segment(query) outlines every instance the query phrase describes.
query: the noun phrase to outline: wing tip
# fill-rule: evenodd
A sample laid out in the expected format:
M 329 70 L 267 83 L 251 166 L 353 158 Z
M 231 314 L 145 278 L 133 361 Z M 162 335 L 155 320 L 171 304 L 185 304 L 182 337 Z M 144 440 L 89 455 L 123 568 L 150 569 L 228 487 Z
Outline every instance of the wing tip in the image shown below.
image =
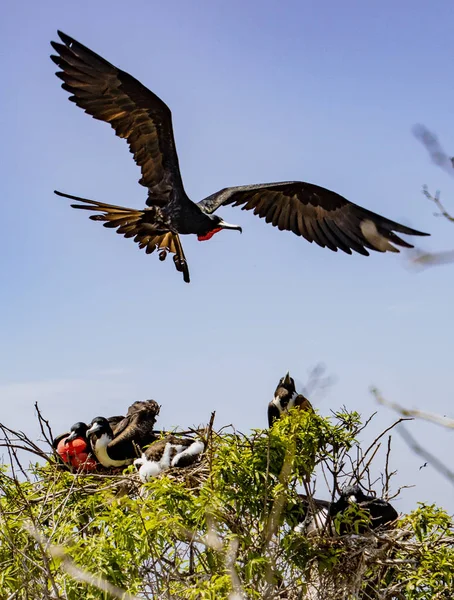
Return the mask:
M 52 54 L 51 56 L 50 54 L 50 58 L 60 69 L 60 61 L 61 57 L 58 55 L 56 55 Z
M 424 232 L 396 223 L 392 223 L 389 229 L 393 231 L 396 231 L 400 233 L 405 235 L 418 236 L 429 236 L 432 234 Z
M 53 49 L 59 54 L 60 54 L 60 50 L 63 46 L 59 42 L 51 41 L 50 44 Z M 52 59 L 52 56 L 51 57 Z
M 62 30 L 57 30 L 57 33 L 60 38 L 64 43 L 65 45 L 69 47 L 75 40 L 68 35 L 61 31 Z

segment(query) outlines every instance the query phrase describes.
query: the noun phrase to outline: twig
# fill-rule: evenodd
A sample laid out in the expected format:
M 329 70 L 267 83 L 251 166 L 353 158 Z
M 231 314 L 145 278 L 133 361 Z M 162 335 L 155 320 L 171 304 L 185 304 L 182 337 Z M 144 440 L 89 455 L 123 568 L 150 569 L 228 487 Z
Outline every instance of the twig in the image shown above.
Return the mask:
M 454 428 L 454 419 L 452 419 L 433 413 L 417 410 L 406 409 L 406 408 L 397 403 L 386 400 L 376 388 L 372 388 L 371 391 L 378 403 L 393 409 L 397 412 L 408 417 L 422 419 L 447 428 Z
M 440 199 L 440 192 L 441 191 L 437 190 L 434 196 L 428 191 L 428 187 L 424 184 L 422 192 L 428 199 L 435 203 L 437 207 L 440 211 L 439 213 L 434 213 L 434 216 L 438 217 L 442 217 L 446 218 L 449 222 L 454 222 L 454 218 L 446 209 L 442 203 Z
M 397 430 L 407 444 L 416 454 L 420 456 L 429 463 L 441 474 L 452 483 L 454 484 L 454 472 L 452 471 L 440 460 L 420 445 L 414 437 L 402 426 Z
M 367 449 L 363 456 L 366 457 L 369 452 L 386 433 L 401 423 L 405 421 L 409 421 L 413 419 L 404 417 L 399 419 L 386 429 L 378 435 L 372 443 Z
M 414 253 L 416 254 L 410 261 L 410 265 L 421 269 L 434 266 L 453 263 L 454 261 L 454 250 L 446 251 L 442 252 L 428 253 L 415 250 Z
M 440 144 L 436 135 L 425 127 L 424 125 L 418 124 L 413 127 L 413 133 L 418 140 L 424 145 L 434 163 L 451 175 L 454 175 L 454 170 L 453 159 L 449 157 Z
M 386 499 L 389 493 L 389 485 L 391 478 L 395 473 L 395 471 L 389 473 L 389 462 L 391 451 L 391 445 L 392 435 L 388 436 L 388 441 L 386 457 L 385 464 L 385 481 L 382 489 L 382 493 Z
M 44 418 L 40 410 L 37 402 L 35 402 L 35 408 L 37 415 L 40 427 L 41 432 L 45 440 L 52 449 L 53 447 L 53 436 L 51 428 L 48 420 Z

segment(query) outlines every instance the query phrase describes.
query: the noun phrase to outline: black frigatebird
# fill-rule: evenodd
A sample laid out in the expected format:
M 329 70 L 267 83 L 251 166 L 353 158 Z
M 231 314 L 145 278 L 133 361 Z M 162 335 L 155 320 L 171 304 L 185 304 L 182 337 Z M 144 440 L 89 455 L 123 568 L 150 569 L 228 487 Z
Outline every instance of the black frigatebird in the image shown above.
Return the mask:
M 153 430 L 160 407 L 155 400 L 138 401 L 130 406 L 124 419 L 117 424 L 113 430 L 108 421 L 103 417 L 97 417 L 92 421 L 86 434 L 90 440 L 92 449 L 98 461 L 105 467 L 118 467 L 131 464 L 138 455 L 137 448 L 141 449 L 157 439 L 159 435 Z
M 351 506 L 356 506 L 363 510 L 369 518 L 367 522 L 361 521 L 355 516 L 341 518 L 339 525 L 339 535 L 354 533 L 365 533 L 370 529 L 374 530 L 389 525 L 398 518 L 398 513 L 390 503 L 383 499 L 372 495 L 365 494 L 358 485 L 344 487 L 338 500 L 334 502 L 314 499 L 310 502 L 307 496 L 299 494 L 300 501 L 291 511 L 299 523 L 293 528 L 296 533 L 304 533 L 308 536 L 325 532 L 335 535 L 335 529 L 332 522 L 339 515 L 343 516 Z
M 59 443 L 64 440 L 66 443 L 74 441 L 76 438 L 80 438 L 86 441 L 86 432 L 88 428 L 87 424 L 83 422 L 77 422 L 71 426 L 70 431 L 59 435 L 52 440 L 52 445 L 55 450 L 57 450 Z
M 86 433 L 88 428 L 87 424 L 83 422 L 77 422 L 71 426 L 70 431 L 59 435 L 53 439 L 52 444 L 54 449 L 56 449 L 58 445 L 63 439 L 66 443 L 74 441 L 77 437 L 83 439 L 87 441 Z M 111 428 L 115 429 L 116 425 L 122 421 L 126 417 L 122 416 L 112 416 L 107 419 Z
M 354 519 L 352 524 L 350 521 L 344 521 L 340 523 L 340 534 L 350 533 L 356 529 L 361 533 L 365 532 L 368 528 L 375 529 L 390 524 L 398 518 L 398 513 L 390 503 L 383 499 L 375 496 L 365 494 L 358 485 L 344 487 L 338 500 L 332 503 L 329 508 L 329 514 L 332 519 L 340 514 L 344 514 L 350 506 L 355 505 L 366 512 L 369 516 L 370 520 L 369 525 L 361 524 L 355 526 Z
M 295 181 L 248 185 L 224 188 L 195 204 L 189 199 L 184 190 L 175 144 L 170 109 L 161 99 L 132 76 L 116 67 L 60 30 L 58 34 L 63 43 L 50 42 L 57 54 L 50 57 L 61 70 L 55 74 L 63 81 L 62 88 L 72 95 L 68 98 L 94 118 L 111 124 L 117 136 L 125 138 L 142 175 L 139 181 L 149 192 L 144 210 L 122 207 L 59 192 L 55 194 L 77 201 L 72 207 L 96 212 L 90 219 L 104 222 L 104 226 L 116 229 L 118 233 L 131 238 L 148 253 L 160 250 L 159 257 L 162 261 L 171 252 L 177 270 L 183 273 L 184 281 L 190 282 L 188 266 L 181 243 L 180 234 L 194 234 L 203 242 L 223 229 L 241 230 L 240 225 L 231 225 L 213 213 L 222 205 L 240 206 L 282 230 L 286 230 L 333 251 L 341 250 L 351 255 L 353 251 L 368 256 L 368 250 L 400 252 L 393 244 L 407 248 L 414 247 L 393 233 L 421 236 L 427 234 L 394 222 L 349 201 L 337 193 L 311 183 Z
M 56 437 L 52 442 L 53 447 L 56 452 L 63 462 L 71 464 L 74 467 L 81 467 L 87 470 L 93 470 L 97 464 L 93 459 L 90 443 L 87 437 L 88 424 L 82 422 L 77 422 L 71 426 L 70 431 Z M 117 424 L 125 418 L 122 416 L 114 416 L 107 419 L 111 428 L 115 429 Z
M 52 442 L 53 447 L 56 453 L 64 463 L 68 464 L 75 468 L 90 471 L 96 469 L 97 464 L 92 455 L 90 445 L 86 435 L 88 427 L 85 422 L 77 422 L 71 426 L 70 431 L 56 437 Z
M 302 410 L 313 410 L 310 401 L 302 394 L 297 394 L 294 380 L 290 375 L 288 371 L 285 376 L 281 378 L 275 390 L 273 399 L 268 406 L 268 423 L 270 428 L 276 420 L 280 418 L 281 415 L 289 410 L 289 409 L 298 407 Z

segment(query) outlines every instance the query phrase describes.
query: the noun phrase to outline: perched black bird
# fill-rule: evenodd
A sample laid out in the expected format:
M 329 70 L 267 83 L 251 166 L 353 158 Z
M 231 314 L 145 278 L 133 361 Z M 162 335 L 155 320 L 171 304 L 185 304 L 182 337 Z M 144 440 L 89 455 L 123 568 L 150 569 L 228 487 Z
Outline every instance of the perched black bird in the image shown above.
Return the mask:
M 70 431 L 56 437 L 52 442 L 53 448 L 64 463 L 68 463 L 73 467 L 85 470 L 95 470 L 98 464 L 91 450 L 91 446 L 87 436 L 88 425 L 83 422 L 77 422 L 71 426 Z M 122 416 L 114 416 L 107 419 L 110 426 L 115 430 L 116 425 L 125 418 Z
M 95 418 L 87 431 L 87 435 L 90 440 L 92 449 L 98 461 L 105 467 L 118 467 L 130 464 L 139 454 L 142 448 L 156 440 L 158 435 L 153 429 L 160 407 L 153 399 L 141 402 L 136 402 L 129 408 L 126 416 L 115 427 L 114 432 L 107 419 L 100 417 Z
M 77 422 L 71 426 L 70 431 L 59 435 L 52 440 L 52 445 L 55 450 L 57 450 L 59 443 L 64 439 L 66 443 L 73 441 L 78 437 L 82 439 L 87 440 L 86 432 L 88 428 L 87 424 L 83 422 Z
M 70 431 L 59 435 L 52 442 L 53 448 L 57 449 L 59 442 L 64 439 L 66 443 L 72 442 L 77 438 L 83 439 L 88 443 L 87 435 L 86 434 L 88 427 L 87 423 L 81 422 L 77 422 L 71 426 Z M 124 419 L 124 416 L 114 416 L 107 419 L 111 427 L 114 429 L 118 423 Z
M 298 494 L 299 500 L 298 504 L 291 510 L 291 517 L 297 521 L 297 525 L 293 528 L 296 533 L 302 533 L 309 536 L 320 533 L 328 527 L 330 532 L 329 515 L 330 502 L 315 498 L 309 499 L 305 494 Z
M 269 427 L 271 427 L 276 420 L 285 412 L 294 407 L 298 407 L 302 410 L 313 410 L 311 404 L 307 398 L 301 394 L 297 394 L 294 379 L 290 375 L 288 371 L 285 376 L 281 378 L 275 391 L 273 400 L 268 404 L 268 419 Z
M 96 469 L 97 464 L 92 455 L 90 445 L 86 435 L 88 427 L 84 422 L 77 422 L 71 427 L 70 431 L 55 438 L 52 443 L 54 449 L 56 453 L 60 458 L 62 462 L 71 466 L 78 470 L 92 471 Z
M 173 435 L 169 435 L 154 442 L 143 452 L 141 457 L 135 460 L 134 463 L 139 469 L 139 475 L 142 481 L 146 482 L 160 473 L 172 467 L 185 467 L 194 463 L 204 451 L 205 445 L 200 439 L 184 438 Z
M 374 496 L 369 496 L 364 493 L 358 485 L 350 486 L 344 488 L 338 500 L 330 505 L 329 512 L 330 517 L 334 519 L 336 515 L 344 513 L 350 506 L 355 505 L 370 514 L 370 522 L 369 526 L 361 524 L 357 527 L 358 533 L 364 533 L 368 528 L 373 529 L 389 524 L 398 518 L 398 513 L 390 503 Z M 350 533 L 355 530 L 354 523 L 343 522 L 340 526 L 340 534 Z
M 118 136 L 125 138 L 142 175 L 139 183 L 149 190 L 145 209 L 141 210 L 112 205 L 58 192 L 56 194 L 78 201 L 72 207 L 97 212 L 89 218 L 105 222 L 104 226 L 116 229 L 118 233 L 131 238 L 149 253 L 160 249 L 159 258 L 164 261 L 168 252 L 172 253 L 176 269 L 182 272 L 185 281 L 190 282 L 188 267 L 179 234 L 194 234 L 203 242 L 223 229 L 241 230 L 240 226 L 226 223 L 221 217 L 212 214 L 222 205 L 242 206 L 282 230 L 287 230 L 334 251 L 340 249 L 349 254 L 354 251 L 367 256 L 370 250 L 399 252 L 392 244 L 404 247 L 414 247 L 397 236 L 394 232 L 410 235 L 428 235 L 392 221 L 350 202 L 339 194 L 310 183 L 295 181 L 240 186 L 225 188 L 209 196 L 197 204 L 190 200 L 184 190 L 175 144 L 170 110 L 162 100 L 129 74 L 117 68 L 92 51 L 64 33 L 57 32 L 63 43 L 50 42 L 57 54 L 50 56 L 60 69 L 56 74 L 63 81 L 62 88 L 72 95 L 68 98 L 94 118 L 110 123 Z

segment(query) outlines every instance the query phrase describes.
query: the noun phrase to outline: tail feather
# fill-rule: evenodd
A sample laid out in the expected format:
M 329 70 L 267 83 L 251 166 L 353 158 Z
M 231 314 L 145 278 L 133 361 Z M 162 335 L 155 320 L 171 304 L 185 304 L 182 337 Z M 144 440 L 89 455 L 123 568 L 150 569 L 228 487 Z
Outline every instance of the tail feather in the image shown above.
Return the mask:
M 150 228 L 153 224 L 149 220 L 144 222 L 145 211 L 113 205 L 55 191 L 56 195 L 74 200 L 82 204 L 72 204 L 72 208 L 94 211 L 99 214 L 90 215 L 90 219 L 103 222 L 104 227 L 116 229 L 118 233 L 127 238 L 133 238 L 140 248 L 145 250 L 148 255 L 160 249 L 159 257 L 161 261 L 166 259 L 167 253 L 174 254 L 173 259 L 176 269 L 183 274 L 184 282 L 189 283 L 190 279 L 188 266 L 179 235 L 173 232 L 157 233 L 150 232 Z
M 135 211 L 135 209 L 131 209 L 126 207 L 104 203 L 97 201 L 84 198 L 64 193 L 54 190 L 54 192 L 56 195 L 80 202 L 85 203 L 81 206 L 76 207 L 79 208 L 83 208 L 89 210 L 97 210 L 105 208 L 112 212 L 117 211 L 125 212 L 130 211 Z

